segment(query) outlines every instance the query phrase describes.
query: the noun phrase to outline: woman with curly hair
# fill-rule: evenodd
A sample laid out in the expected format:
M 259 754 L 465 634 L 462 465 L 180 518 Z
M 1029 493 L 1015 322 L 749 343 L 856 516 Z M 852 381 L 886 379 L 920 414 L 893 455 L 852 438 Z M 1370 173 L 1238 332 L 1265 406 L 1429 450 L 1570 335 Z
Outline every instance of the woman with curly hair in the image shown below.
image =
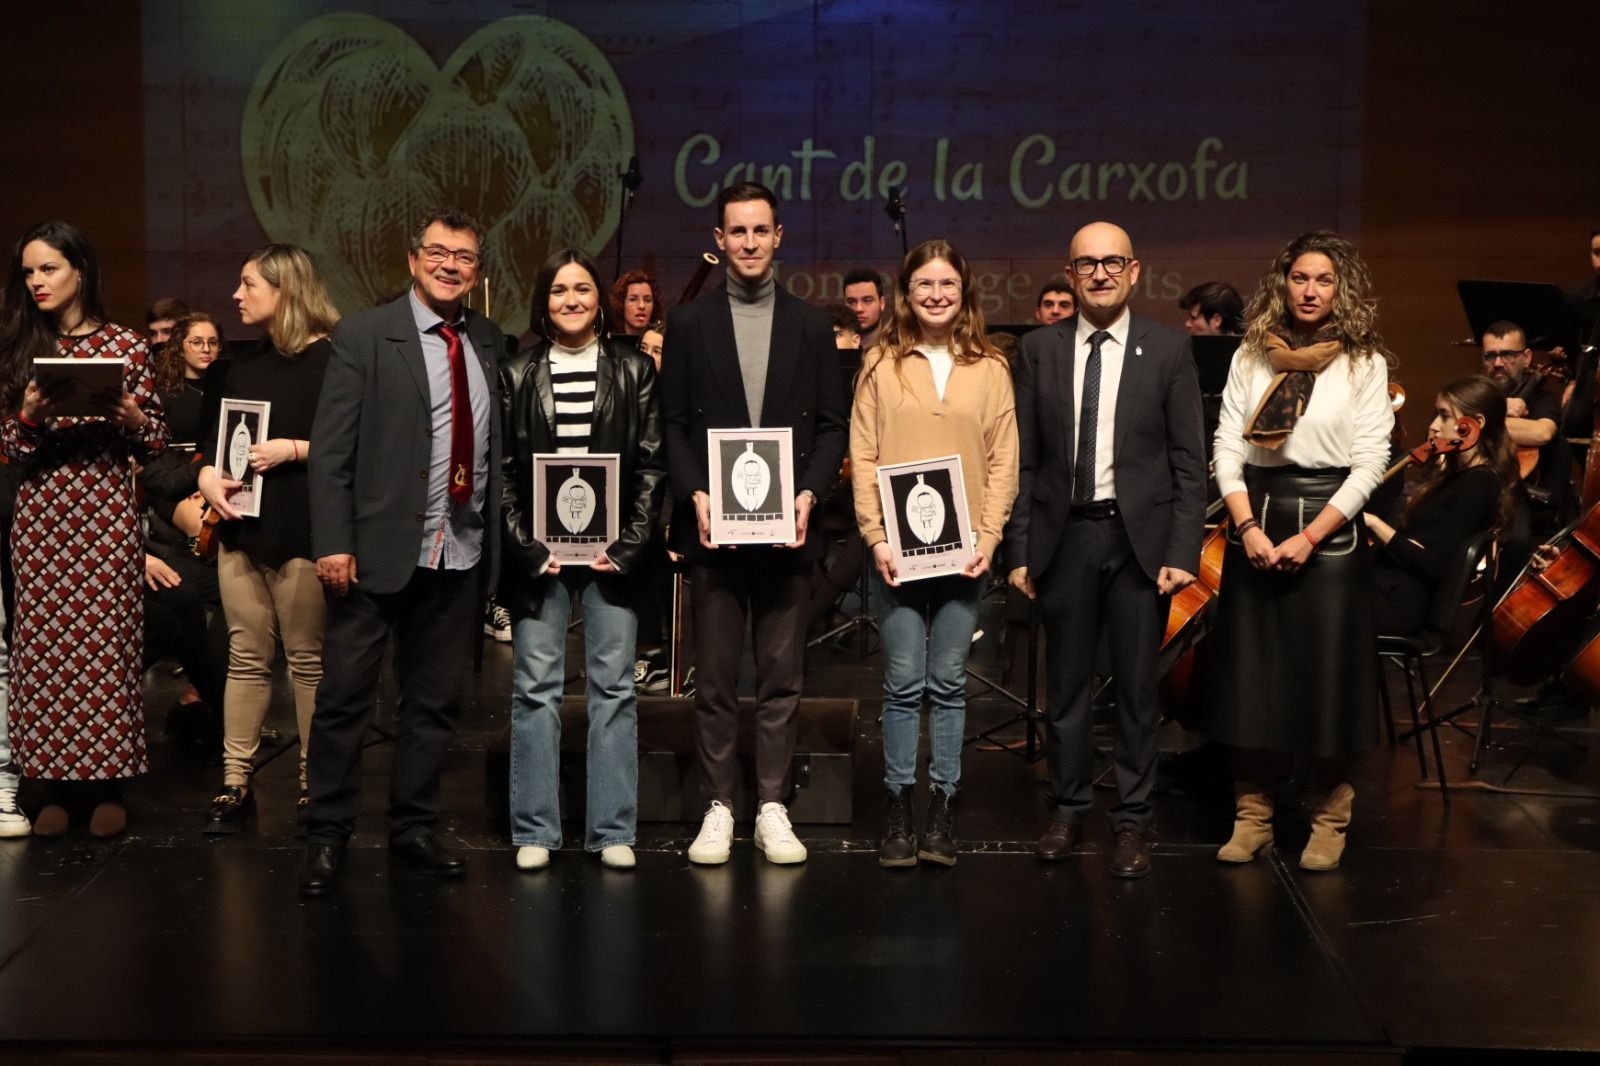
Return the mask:
M 641 337 L 652 324 L 665 320 L 666 309 L 661 291 L 653 275 L 641 270 L 632 270 L 625 273 L 615 282 L 610 291 L 610 303 L 614 316 L 613 320 L 622 326 L 617 332 L 633 337 Z
M 1214 444 L 1215 474 L 1230 520 L 1217 616 L 1206 650 L 1208 734 L 1234 748 L 1236 820 L 1232 837 L 1217 854 L 1221 861 L 1246 862 L 1272 840 L 1273 791 L 1295 756 L 1310 760 L 1311 834 L 1299 862 L 1307 870 L 1331 870 L 1339 865 L 1354 795 L 1347 772 L 1349 758 L 1377 742 L 1378 675 L 1370 555 L 1359 521 L 1366 499 L 1383 479 L 1393 415 L 1387 392 L 1389 355 L 1379 334 L 1368 269 L 1350 242 L 1330 231 L 1313 231 L 1290 240 L 1265 273 L 1246 311 L 1246 334 L 1230 368 Z
M 214 318 L 205 311 L 184 313 L 173 325 L 168 339 L 157 351 L 155 357 L 155 385 L 164 403 L 173 442 L 197 443 L 199 439 L 203 394 L 203 384 L 207 370 L 220 354 L 224 339 L 220 327 Z

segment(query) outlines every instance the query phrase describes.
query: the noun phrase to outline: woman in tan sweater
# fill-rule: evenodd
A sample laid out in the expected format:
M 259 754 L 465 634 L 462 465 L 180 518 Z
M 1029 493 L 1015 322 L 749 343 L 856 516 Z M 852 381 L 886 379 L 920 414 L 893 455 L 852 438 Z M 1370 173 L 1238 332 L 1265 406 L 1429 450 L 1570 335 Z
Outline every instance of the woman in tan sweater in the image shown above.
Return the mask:
M 952 244 L 936 238 L 913 247 L 900 270 L 893 319 L 885 321 L 883 338 L 867 355 L 857 383 L 851 425 L 852 481 L 858 524 L 873 560 L 872 596 L 885 658 L 883 729 L 888 816 L 878 861 L 885 867 L 913 866 L 920 860 L 953 866 L 957 851 L 953 835 L 965 713 L 965 665 L 975 629 L 983 576 L 988 572 L 1017 490 L 1018 450 L 1013 389 L 1006 361 L 984 337 L 985 327 L 966 261 Z M 897 560 L 887 541 L 877 473 L 880 465 L 932 459 L 957 454 L 976 547 L 961 573 L 901 583 Z M 911 827 L 921 704 L 926 693 L 930 707 L 930 800 L 927 823 L 920 842 Z

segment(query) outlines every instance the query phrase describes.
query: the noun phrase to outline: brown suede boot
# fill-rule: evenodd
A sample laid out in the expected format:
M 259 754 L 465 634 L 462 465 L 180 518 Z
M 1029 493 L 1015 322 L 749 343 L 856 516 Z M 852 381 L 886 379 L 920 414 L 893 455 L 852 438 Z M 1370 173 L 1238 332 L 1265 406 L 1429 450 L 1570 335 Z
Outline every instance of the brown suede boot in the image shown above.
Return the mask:
M 50 803 L 43 807 L 33 822 L 33 835 L 41 837 L 60 837 L 68 831 L 70 820 L 69 813 L 65 807 L 57 803 Z
M 98 838 L 107 838 L 119 835 L 127 829 L 127 812 L 121 801 L 109 800 L 97 804 L 92 811 L 89 827 L 90 834 Z
M 1330 871 L 1338 868 L 1346 840 L 1346 829 L 1350 821 L 1354 790 L 1348 783 L 1339 783 L 1324 795 L 1313 809 L 1310 838 L 1300 857 L 1299 867 L 1312 871 Z
M 1251 861 L 1259 851 L 1273 843 L 1272 819 L 1274 810 L 1272 797 L 1265 787 L 1253 782 L 1236 780 L 1234 784 L 1236 815 L 1232 835 L 1229 841 L 1220 848 L 1216 856 L 1219 861 L 1234 863 L 1245 863 Z

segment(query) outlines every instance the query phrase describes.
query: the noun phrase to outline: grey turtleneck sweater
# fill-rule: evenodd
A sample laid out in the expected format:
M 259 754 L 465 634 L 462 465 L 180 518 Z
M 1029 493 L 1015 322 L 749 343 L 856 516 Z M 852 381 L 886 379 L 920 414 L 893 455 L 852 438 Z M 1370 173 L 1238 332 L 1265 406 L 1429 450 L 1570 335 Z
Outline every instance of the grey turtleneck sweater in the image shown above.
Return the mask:
M 753 284 L 746 282 L 729 270 L 726 288 L 730 303 L 738 359 L 752 427 L 761 425 L 762 405 L 768 369 L 776 287 L 774 274 L 769 271 L 765 278 Z

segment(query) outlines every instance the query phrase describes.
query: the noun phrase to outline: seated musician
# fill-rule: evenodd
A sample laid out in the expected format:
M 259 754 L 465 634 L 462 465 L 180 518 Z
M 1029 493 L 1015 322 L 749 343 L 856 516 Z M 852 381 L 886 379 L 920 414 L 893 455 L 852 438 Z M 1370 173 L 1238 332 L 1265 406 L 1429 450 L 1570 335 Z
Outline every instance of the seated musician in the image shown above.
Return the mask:
M 1481 429 L 1475 445 L 1438 456 L 1425 484 L 1410 498 L 1398 529 L 1372 513 L 1362 515 L 1367 529 L 1379 545 L 1373 564 L 1375 627 L 1380 634 L 1412 635 L 1422 631 L 1436 588 L 1444 581 L 1467 541 L 1491 528 L 1505 529 L 1508 524 L 1517 469 L 1507 428 L 1506 405 L 1496 384 L 1481 375 L 1452 382 L 1439 391 L 1429 432 L 1430 439 L 1452 438 L 1458 418 L 1473 419 Z
M 1523 328 L 1512 322 L 1502 320 L 1487 327 L 1481 340 L 1484 371 L 1507 397 L 1506 428 L 1514 448 L 1525 457 L 1521 472 L 1530 495 L 1535 530 L 1544 534 L 1559 525 L 1566 502 L 1569 475 L 1568 452 L 1558 433 L 1562 402 L 1559 393 L 1546 387 L 1545 375 L 1532 366 L 1532 353 Z

